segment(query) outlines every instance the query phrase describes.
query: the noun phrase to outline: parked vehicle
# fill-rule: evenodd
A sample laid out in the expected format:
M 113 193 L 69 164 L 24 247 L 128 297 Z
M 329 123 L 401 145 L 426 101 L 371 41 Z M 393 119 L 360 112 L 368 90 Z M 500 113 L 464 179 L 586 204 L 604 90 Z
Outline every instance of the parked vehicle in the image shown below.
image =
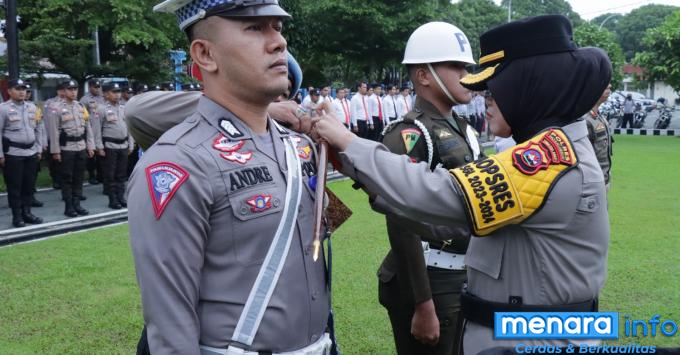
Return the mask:
M 660 114 L 659 118 L 655 121 L 654 126 L 655 129 L 667 129 L 671 121 L 673 108 L 671 107 L 664 106 L 664 107 L 660 109 Z

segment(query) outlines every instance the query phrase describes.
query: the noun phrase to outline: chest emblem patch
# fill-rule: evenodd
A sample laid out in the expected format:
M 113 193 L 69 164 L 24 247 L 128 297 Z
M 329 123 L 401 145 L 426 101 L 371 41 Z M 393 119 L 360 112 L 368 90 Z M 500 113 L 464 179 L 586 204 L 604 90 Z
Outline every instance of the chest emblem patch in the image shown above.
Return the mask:
M 298 155 L 301 159 L 306 160 L 307 160 L 311 157 L 311 153 L 312 149 L 309 144 L 305 143 L 305 144 L 301 146 L 302 140 L 302 138 L 298 137 L 293 137 L 293 140 L 296 144 Z
M 238 152 L 245 144 L 245 140 L 231 142 L 228 138 L 221 134 L 213 141 L 213 148 L 220 152 L 220 156 L 224 159 L 228 161 L 235 162 L 243 165 L 253 158 L 253 154 L 251 151 Z
M 246 204 L 250 207 L 251 212 L 255 212 L 254 213 L 266 211 L 272 207 L 272 196 L 268 194 L 266 195 L 262 194 L 258 194 L 251 197 L 246 200 Z
M 513 165 L 524 174 L 529 175 L 533 175 L 542 170 L 548 169 L 550 165 L 565 165 L 570 166 L 574 164 L 574 158 L 568 145 L 556 132 L 550 131 L 536 143 L 535 141 L 529 141 L 529 143 L 523 146 L 519 146 L 514 149 L 512 153 Z
M 188 172 L 179 166 L 169 162 L 159 162 L 149 166 L 145 169 L 149 191 L 156 219 L 160 218 L 166 207 L 174 195 L 189 176 Z
M 401 136 L 405 146 L 406 150 L 406 154 L 409 154 L 413 149 L 420 138 L 422 134 L 418 129 L 412 128 L 408 128 L 401 131 Z

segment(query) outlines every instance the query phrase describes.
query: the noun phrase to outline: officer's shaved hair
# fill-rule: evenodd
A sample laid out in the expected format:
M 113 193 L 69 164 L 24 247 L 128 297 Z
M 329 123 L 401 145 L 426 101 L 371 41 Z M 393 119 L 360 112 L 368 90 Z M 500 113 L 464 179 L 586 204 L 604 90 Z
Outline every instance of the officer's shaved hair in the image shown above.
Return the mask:
M 214 36 L 213 33 L 215 32 L 210 30 L 213 17 L 209 17 L 205 19 L 198 22 L 187 28 L 186 32 L 190 43 L 194 41 L 199 39 L 204 40 L 213 41 Z

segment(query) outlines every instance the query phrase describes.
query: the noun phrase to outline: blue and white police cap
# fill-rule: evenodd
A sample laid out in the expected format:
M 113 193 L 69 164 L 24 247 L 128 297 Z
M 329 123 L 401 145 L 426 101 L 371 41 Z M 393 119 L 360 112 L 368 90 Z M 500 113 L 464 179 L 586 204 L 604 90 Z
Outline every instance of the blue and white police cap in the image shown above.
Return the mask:
M 280 17 L 292 17 L 287 12 L 280 7 L 277 0 L 166 0 L 161 3 L 154 6 L 153 10 L 157 12 L 163 12 L 174 13 L 177 15 L 180 29 L 183 30 L 202 19 L 212 16 L 231 17 L 263 17 L 267 16 Z

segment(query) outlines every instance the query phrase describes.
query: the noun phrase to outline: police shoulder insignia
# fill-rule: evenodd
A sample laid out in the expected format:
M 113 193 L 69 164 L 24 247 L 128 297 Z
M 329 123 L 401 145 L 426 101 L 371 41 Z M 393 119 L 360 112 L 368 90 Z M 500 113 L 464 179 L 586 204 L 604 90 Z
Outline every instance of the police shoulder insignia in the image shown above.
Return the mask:
M 412 151 L 422 134 L 419 129 L 413 128 L 409 128 L 401 130 L 401 136 L 405 146 L 406 150 L 406 154 L 408 154 Z
M 156 219 L 160 218 L 169 202 L 174 195 L 189 176 L 188 172 L 176 164 L 168 162 L 159 162 L 149 166 L 145 169 L 149 191 Z
M 244 136 L 244 135 L 233 123 L 230 119 L 222 118 L 219 122 L 220 127 L 224 130 L 227 135 L 232 138 L 239 138 Z
M 224 159 L 228 161 L 235 162 L 243 165 L 249 161 L 253 157 L 253 153 L 250 151 L 239 151 L 245 144 L 244 140 L 232 142 L 228 138 L 221 134 L 213 141 L 213 148 L 220 152 L 220 156 Z
M 577 165 L 578 160 L 572 145 L 565 133 L 558 129 L 551 129 L 532 138 L 528 141 L 509 150 L 450 171 L 463 191 L 468 212 L 475 234 L 479 236 L 484 236 L 506 225 L 520 223 L 534 214 L 543 206 L 553 186 L 567 170 Z

